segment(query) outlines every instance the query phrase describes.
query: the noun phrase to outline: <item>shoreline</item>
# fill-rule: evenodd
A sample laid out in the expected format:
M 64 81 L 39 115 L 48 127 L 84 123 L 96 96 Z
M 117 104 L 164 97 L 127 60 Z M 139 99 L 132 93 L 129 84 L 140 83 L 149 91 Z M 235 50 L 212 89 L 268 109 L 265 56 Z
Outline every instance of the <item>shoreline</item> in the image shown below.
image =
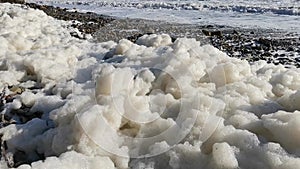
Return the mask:
M 61 8 L 52 6 L 35 4 L 36 3 L 25 3 L 26 6 L 32 8 L 41 10 L 45 12 L 46 14 L 59 20 L 69 21 L 73 21 L 71 27 L 76 28 L 82 33 L 85 34 L 92 34 L 101 27 L 110 22 L 114 20 L 113 17 L 106 16 L 97 14 L 92 12 L 82 13 L 75 10 L 71 11 L 70 9 L 65 8 Z
M 191 38 L 201 41 L 202 44 L 210 44 L 224 52 L 230 56 L 248 60 L 250 62 L 261 60 L 265 60 L 269 63 L 282 64 L 288 67 L 300 67 L 300 39 L 298 33 L 286 32 L 280 30 L 264 29 L 254 29 L 235 27 L 231 27 L 219 25 L 200 25 L 178 24 L 170 23 L 162 21 L 155 21 L 139 19 L 122 19 L 114 17 L 102 15 L 91 12 L 84 13 L 79 12 L 75 9 L 69 9 L 31 3 L 24 4 L 29 7 L 42 10 L 48 15 L 61 20 L 73 21 L 72 27 L 76 28 L 85 36 L 85 34 L 91 34 L 94 39 L 98 42 L 111 41 L 109 40 L 118 41 L 124 38 L 135 42 L 140 37 L 145 34 L 163 34 L 161 33 L 169 34 L 173 40 L 184 37 Z M 76 32 L 73 36 L 81 38 Z

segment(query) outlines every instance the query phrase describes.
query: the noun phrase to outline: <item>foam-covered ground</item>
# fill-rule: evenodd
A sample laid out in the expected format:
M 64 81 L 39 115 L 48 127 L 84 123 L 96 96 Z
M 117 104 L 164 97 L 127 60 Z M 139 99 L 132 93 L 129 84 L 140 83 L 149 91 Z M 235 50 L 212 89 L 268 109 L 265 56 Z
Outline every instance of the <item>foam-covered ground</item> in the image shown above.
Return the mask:
M 92 169 L 105 168 L 160 168 L 251 169 L 255 168 L 266 169 L 297 169 L 300 165 L 300 76 L 299 69 L 293 68 L 288 69 L 281 65 L 267 64 L 264 60 L 250 64 L 246 61 L 230 57 L 210 45 L 203 45 L 194 39 L 179 38 L 173 43 L 169 35 L 147 35 L 140 37 L 135 44 L 125 39 L 115 42 L 94 43 L 71 37 L 66 22 L 55 20 L 39 10 L 35 10 L 18 5 L 0 4 L 0 89 L 5 89 L 1 98 L 2 122 L 11 121 L 15 122 L 0 129 L 1 143 L 1 159 L 0 168 L 17 167 L 21 169 L 84 168 Z M 14 93 L 6 88 L 6 85 L 23 87 L 26 91 Z

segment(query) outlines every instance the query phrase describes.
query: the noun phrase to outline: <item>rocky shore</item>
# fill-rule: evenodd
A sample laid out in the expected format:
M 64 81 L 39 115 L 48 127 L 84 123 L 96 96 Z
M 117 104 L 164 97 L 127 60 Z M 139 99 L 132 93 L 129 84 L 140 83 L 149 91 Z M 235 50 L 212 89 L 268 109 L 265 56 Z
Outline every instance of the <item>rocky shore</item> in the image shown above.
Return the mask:
M 24 4 L 25 2 L 25 0 L 0 0 L 0 3 L 5 3 L 6 2 L 11 3 L 15 3 Z
M 230 56 L 248 60 L 248 61 L 252 62 L 260 60 L 265 60 L 269 63 L 280 64 L 286 65 L 287 67 L 292 66 L 300 67 L 300 39 L 298 34 L 294 33 L 283 32 L 278 30 L 256 29 L 247 29 L 223 26 L 221 25 L 195 25 L 173 24 L 164 22 L 152 21 L 137 19 L 117 19 L 103 26 L 93 36 L 99 41 L 103 41 L 112 40 L 117 41 L 124 38 L 134 41 L 140 36 L 144 34 L 150 34 L 154 33 L 159 34 L 164 33 L 169 34 L 172 38 L 174 40 L 182 37 L 195 38 L 205 44 L 211 44 L 215 47 L 225 52 Z
M 279 30 L 257 29 L 248 29 L 232 27 L 227 27 L 220 25 L 192 25 L 176 24 L 138 19 L 118 19 L 89 12 L 87 13 L 83 13 L 76 11 L 76 9 L 68 10 L 50 6 L 27 3 L 26 5 L 30 7 L 43 10 L 49 15 L 58 19 L 65 20 L 71 20 L 74 22 L 71 26 L 78 29 L 82 34 L 91 34 L 98 41 L 105 41 L 112 40 L 117 41 L 123 38 L 126 38 L 133 41 L 144 34 L 150 34 L 155 33 L 159 34 L 163 33 L 170 34 L 174 41 L 176 38 L 183 37 L 195 38 L 205 44 L 211 44 L 217 48 L 225 52 L 230 56 L 245 59 L 251 62 L 259 60 L 265 60 L 270 63 L 278 64 L 282 64 L 288 67 L 293 66 L 300 67 L 300 39 L 299 34 L 295 33 L 283 32 Z M 79 37 L 76 33 L 72 33 L 75 37 Z
M 293 66 L 300 67 L 300 36 L 296 33 L 283 32 L 279 30 L 259 29 L 248 29 L 232 27 L 228 27 L 220 25 L 199 25 L 177 24 L 163 22 L 138 19 L 126 19 L 114 18 L 90 12 L 84 13 L 79 12 L 75 9 L 64 9 L 56 7 L 44 5 L 40 5 L 31 3 L 26 3 L 27 6 L 33 8 L 42 10 L 49 15 L 55 18 L 62 20 L 73 21 L 72 27 L 76 28 L 83 34 L 90 34 L 99 42 L 112 40 L 117 41 L 123 38 L 126 38 L 134 42 L 139 37 L 145 34 L 150 34 L 154 33 L 158 34 L 165 33 L 170 35 L 174 39 L 182 37 L 195 38 L 205 44 L 211 44 L 217 48 L 225 52 L 230 56 L 245 59 L 251 62 L 259 60 L 265 60 L 269 63 L 282 64 L 288 67 Z M 80 38 L 75 32 L 70 32 L 74 36 Z
M 86 34 L 92 34 L 97 31 L 100 27 L 102 27 L 106 24 L 114 20 L 112 17 L 105 16 L 96 14 L 91 12 L 83 13 L 79 12 L 78 13 L 76 9 L 69 9 L 50 6 L 44 5 L 40 5 L 33 3 L 26 3 L 25 5 L 31 8 L 42 10 L 47 14 L 57 19 L 62 20 L 69 21 L 73 21 L 72 25 L 70 25 L 74 28 L 77 28 L 81 33 Z

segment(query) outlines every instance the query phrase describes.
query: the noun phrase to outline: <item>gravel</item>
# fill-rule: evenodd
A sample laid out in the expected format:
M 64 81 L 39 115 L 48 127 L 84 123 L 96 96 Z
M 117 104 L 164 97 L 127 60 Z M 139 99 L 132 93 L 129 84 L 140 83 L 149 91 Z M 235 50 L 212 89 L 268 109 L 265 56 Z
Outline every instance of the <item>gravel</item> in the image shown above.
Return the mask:
M 247 29 L 232 27 L 228 27 L 220 25 L 200 25 L 174 24 L 163 22 L 153 21 L 138 19 L 116 19 L 100 28 L 94 35 L 97 41 L 105 41 L 112 40 L 117 41 L 123 38 L 126 38 L 134 42 L 141 36 L 145 34 L 150 34 L 154 33 L 159 34 L 165 33 L 170 35 L 173 40 L 184 37 L 195 38 L 205 44 L 211 44 L 226 53 L 230 56 L 248 60 L 250 63 L 258 60 L 265 60 L 270 63 L 278 64 L 282 64 L 288 67 L 295 66 L 300 68 L 300 39 L 298 34 L 294 33 L 283 32 L 279 30 L 261 29 Z
M 83 35 L 87 34 L 91 34 L 96 42 L 110 41 L 108 40 L 118 41 L 123 38 L 126 38 L 134 42 L 141 36 L 145 34 L 150 34 L 154 33 L 159 34 L 165 33 L 170 35 L 174 39 L 184 37 L 195 38 L 205 44 L 211 44 L 217 48 L 225 52 L 230 56 L 248 60 L 250 63 L 259 60 L 265 60 L 270 63 L 278 64 L 282 64 L 288 67 L 297 66 L 295 67 L 300 67 L 300 37 L 298 33 L 284 32 L 279 30 L 267 29 L 248 29 L 218 25 L 198 25 L 178 24 L 156 21 L 137 19 L 123 19 L 106 16 L 90 12 L 84 13 L 79 12 L 74 9 L 69 9 L 31 3 L 25 3 L 29 7 L 42 10 L 49 15 L 60 20 L 73 21 L 72 27 L 77 28 Z M 83 38 L 75 32 L 70 32 L 72 36 L 79 38 Z
M 33 3 L 26 3 L 25 5 L 32 8 L 42 10 L 47 14 L 57 19 L 62 20 L 69 21 L 73 21 L 72 27 L 77 28 L 81 33 L 88 34 L 92 34 L 97 31 L 100 27 L 102 27 L 106 24 L 114 20 L 112 17 L 105 16 L 90 12 L 85 13 L 77 12 L 77 10 L 68 9 L 44 5 L 40 5 Z

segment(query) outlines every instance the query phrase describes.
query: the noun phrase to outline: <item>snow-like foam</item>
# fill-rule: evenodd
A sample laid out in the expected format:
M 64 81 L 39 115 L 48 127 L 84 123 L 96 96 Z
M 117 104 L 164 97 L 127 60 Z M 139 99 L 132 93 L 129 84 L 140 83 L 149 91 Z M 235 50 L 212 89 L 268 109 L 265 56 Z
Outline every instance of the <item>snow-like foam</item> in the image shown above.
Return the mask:
M 286 31 L 299 33 L 300 27 L 298 23 L 298 17 L 300 13 L 300 3 L 296 0 L 287 0 L 283 1 L 275 0 L 253 0 L 249 1 L 241 0 L 228 0 L 224 1 L 220 0 L 207 0 L 203 1 L 195 0 L 176 1 L 172 0 L 162 0 L 158 1 L 152 0 L 141 0 L 137 1 L 127 0 L 116 0 L 112 1 L 104 0 L 81 0 L 83 1 L 65 0 L 58 1 L 50 0 L 41 1 L 37 0 L 28 0 L 28 2 L 32 2 L 70 8 L 70 9 L 75 8 L 82 11 L 92 11 L 96 13 L 123 18 L 135 18 L 165 21 L 173 23 L 195 24 L 204 25 L 212 24 L 213 25 L 223 25 L 246 28 L 251 28 L 278 29 Z
M 183 10 L 205 10 L 228 11 L 232 11 L 240 13 L 270 13 L 282 15 L 299 15 L 300 3 L 294 0 L 290 0 L 283 2 L 261 1 L 257 0 L 251 1 L 228 1 L 224 2 L 219 0 L 199 1 L 196 0 L 180 1 L 165 0 L 161 1 L 151 1 L 147 0 L 137 1 L 126 1 L 122 0 L 112 1 L 96 1 L 92 0 L 76 1 L 69 0 L 65 1 L 56 1 L 50 0 L 49 2 L 53 4 L 58 3 L 65 3 L 69 5 L 73 5 L 75 6 L 79 5 L 92 6 L 92 8 L 96 7 L 113 7 L 120 8 L 118 7 L 124 8 L 124 7 L 128 8 L 151 9 L 160 9 Z
M 124 39 L 118 42 L 95 43 L 76 39 L 70 36 L 67 27 L 68 23 L 56 20 L 37 10 L 29 9 L 18 5 L 0 4 L 0 37 L 1 89 L 7 84 L 24 86 L 27 90 L 15 98 L 14 102 L 5 104 L 3 113 L 14 116 L 17 123 L 1 128 L 2 140 L 7 143 L 3 156 L 15 157 L 15 162 L 28 163 L 17 167 L 21 169 L 84 168 L 194 168 L 246 169 L 255 168 L 293 169 L 300 166 L 300 137 L 299 133 L 300 119 L 299 103 L 300 97 L 300 77 L 299 68 L 288 69 L 281 65 L 277 66 L 261 61 L 250 64 L 246 61 L 230 57 L 212 46 L 204 45 L 194 39 L 181 38 L 173 42 L 168 35 L 145 35 L 138 39 L 136 44 Z M 24 123 L 18 119 L 18 115 L 12 114 L 12 110 L 21 108 L 20 103 L 32 108 L 27 113 L 43 112 L 41 118 L 36 118 Z M 5 158 L 1 158 L 0 168 L 7 168 Z

